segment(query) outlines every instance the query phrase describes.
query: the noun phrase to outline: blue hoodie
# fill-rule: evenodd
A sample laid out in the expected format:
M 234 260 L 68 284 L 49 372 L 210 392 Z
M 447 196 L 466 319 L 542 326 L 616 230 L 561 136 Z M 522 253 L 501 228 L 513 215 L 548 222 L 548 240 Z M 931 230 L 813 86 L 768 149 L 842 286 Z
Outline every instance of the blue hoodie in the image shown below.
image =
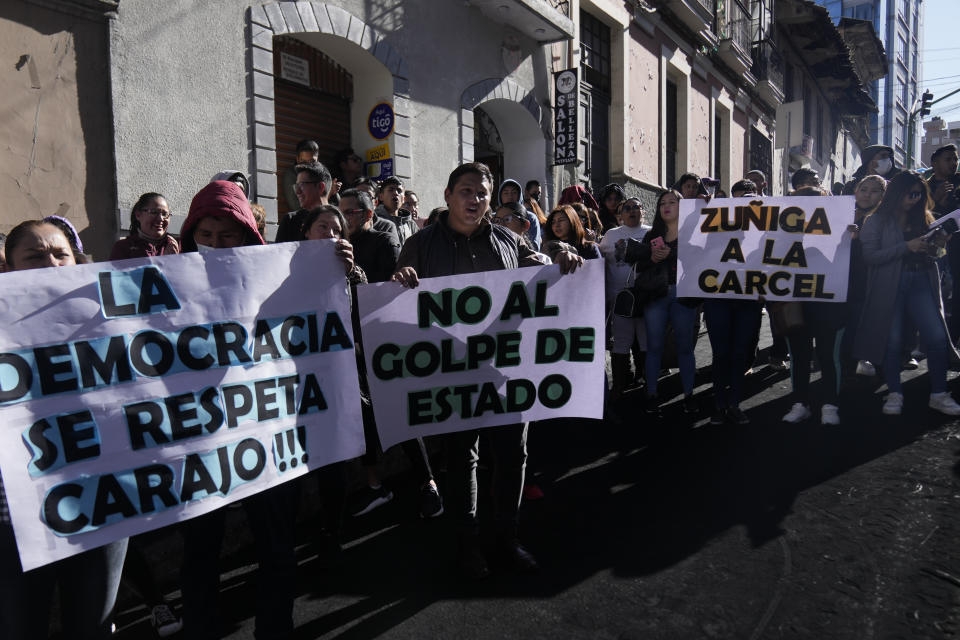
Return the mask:
M 526 217 L 530 223 L 530 227 L 527 233 L 529 239 L 533 245 L 535 250 L 539 251 L 541 246 L 542 232 L 539 220 L 534 213 L 526 209 L 523 205 L 523 189 L 518 181 L 511 179 L 505 179 L 499 187 L 497 201 L 498 205 L 503 203 L 501 197 L 503 189 L 509 185 L 516 187 L 520 197 L 518 203 L 523 210 Z

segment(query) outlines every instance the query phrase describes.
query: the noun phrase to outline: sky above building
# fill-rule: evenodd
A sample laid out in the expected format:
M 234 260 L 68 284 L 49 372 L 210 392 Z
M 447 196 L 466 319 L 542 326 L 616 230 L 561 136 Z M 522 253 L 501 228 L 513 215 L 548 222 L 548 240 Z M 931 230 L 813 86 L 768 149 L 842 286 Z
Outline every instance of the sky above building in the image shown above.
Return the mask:
M 933 93 L 936 99 L 960 87 L 960 42 L 957 37 L 958 7 L 958 0 L 925 0 L 923 12 L 923 41 L 921 54 L 922 68 L 921 92 L 928 89 Z M 958 93 L 933 106 L 930 117 L 939 115 L 947 121 L 960 120 L 960 93 Z

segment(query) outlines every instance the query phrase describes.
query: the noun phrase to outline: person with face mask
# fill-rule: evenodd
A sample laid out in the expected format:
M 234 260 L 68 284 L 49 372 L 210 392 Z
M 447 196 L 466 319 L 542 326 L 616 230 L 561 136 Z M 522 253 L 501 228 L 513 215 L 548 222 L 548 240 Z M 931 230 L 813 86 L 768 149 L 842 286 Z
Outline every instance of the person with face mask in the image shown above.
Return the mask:
M 845 184 L 842 193 L 844 195 L 854 195 L 857 186 L 864 177 L 870 175 L 878 175 L 888 182 L 902 170 L 895 165 L 893 149 L 885 145 L 872 145 L 863 149 L 861 153 L 862 164 L 853 175 L 852 179 Z

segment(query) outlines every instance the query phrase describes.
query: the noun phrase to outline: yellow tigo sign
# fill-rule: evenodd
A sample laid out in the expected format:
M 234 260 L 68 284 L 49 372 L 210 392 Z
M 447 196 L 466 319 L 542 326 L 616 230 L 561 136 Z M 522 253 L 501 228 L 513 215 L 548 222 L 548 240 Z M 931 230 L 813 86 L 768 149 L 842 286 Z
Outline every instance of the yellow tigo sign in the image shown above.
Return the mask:
M 389 158 L 390 154 L 389 143 L 385 143 L 371 148 L 365 151 L 366 162 L 377 162 Z

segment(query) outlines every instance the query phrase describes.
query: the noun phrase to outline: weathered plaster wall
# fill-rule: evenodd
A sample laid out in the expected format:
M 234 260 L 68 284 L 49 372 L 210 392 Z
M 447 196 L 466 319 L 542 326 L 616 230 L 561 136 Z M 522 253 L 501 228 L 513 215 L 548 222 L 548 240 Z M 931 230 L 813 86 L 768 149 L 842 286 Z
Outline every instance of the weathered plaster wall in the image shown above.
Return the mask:
M 107 53 L 107 24 L 60 13 L 13 0 L 0 3 L 0 56 L 5 62 L 0 68 L 0 123 L 0 146 L 4 151 L 0 159 L 0 231 L 6 232 L 21 221 L 60 212 L 79 229 L 85 250 L 98 258 L 106 257 L 114 239 L 112 135 L 110 118 Z
M 661 45 L 659 39 L 650 36 L 636 25 L 632 25 L 630 29 L 629 55 L 630 69 L 628 76 L 631 100 L 626 110 L 631 124 L 628 128 L 629 142 L 628 146 L 629 152 L 626 172 L 629 177 L 655 184 L 659 182 L 659 112 L 660 108 L 659 55 Z

